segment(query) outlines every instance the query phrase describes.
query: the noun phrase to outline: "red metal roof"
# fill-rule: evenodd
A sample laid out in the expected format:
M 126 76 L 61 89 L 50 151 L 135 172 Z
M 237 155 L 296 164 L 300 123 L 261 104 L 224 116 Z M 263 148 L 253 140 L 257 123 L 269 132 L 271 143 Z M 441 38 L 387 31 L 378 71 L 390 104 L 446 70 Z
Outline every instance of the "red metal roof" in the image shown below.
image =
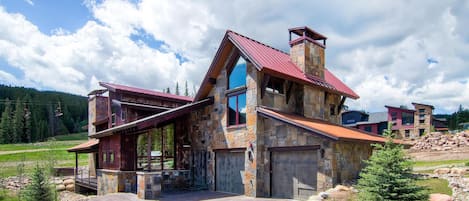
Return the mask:
M 351 128 L 317 119 L 313 119 L 307 118 L 297 115 L 284 113 L 284 112 L 275 111 L 271 109 L 260 107 L 258 107 L 257 110 L 261 115 L 281 121 L 304 129 L 309 130 L 317 134 L 337 140 L 357 140 L 375 142 L 385 142 L 388 140 L 382 136 L 370 133 L 360 130 Z M 393 141 L 397 143 L 402 143 L 402 141 L 398 140 Z
M 99 144 L 99 140 L 97 139 L 89 139 L 88 141 L 81 144 L 75 146 L 66 150 L 69 152 L 91 152 L 96 149 L 97 149 L 97 145 Z
M 325 69 L 325 79 L 310 75 L 307 76 L 298 66 L 291 62 L 289 54 L 242 35 L 232 31 L 228 30 L 227 33 L 231 41 L 247 56 L 250 61 L 254 63 L 259 70 L 265 69 L 276 72 L 295 79 L 337 92 L 350 98 L 356 99 L 360 98 L 357 94 L 331 73 L 328 69 Z
M 102 82 L 98 83 L 103 87 L 104 87 L 112 91 L 114 91 L 118 90 L 136 93 L 139 93 L 148 95 L 161 97 L 178 100 L 186 102 L 192 102 L 194 99 L 190 97 L 177 95 L 150 90 L 139 88 L 121 85 L 117 84 Z

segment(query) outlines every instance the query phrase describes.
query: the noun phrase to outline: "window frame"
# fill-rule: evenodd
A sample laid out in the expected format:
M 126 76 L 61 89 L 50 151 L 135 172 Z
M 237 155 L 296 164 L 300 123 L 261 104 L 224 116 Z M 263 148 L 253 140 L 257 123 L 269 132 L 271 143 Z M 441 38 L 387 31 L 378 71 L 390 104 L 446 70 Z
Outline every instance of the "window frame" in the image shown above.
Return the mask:
M 246 122 L 240 123 L 239 100 L 239 96 L 244 95 L 246 99 L 247 100 L 247 89 L 248 63 L 249 61 L 238 52 L 233 58 L 230 62 L 228 66 L 230 67 L 227 71 L 226 78 L 227 76 L 225 97 L 227 101 L 226 102 L 226 110 L 227 108 L 226 116 L 227 114 L 226 123 L 227 127 L 241 127 L 245 125 L 247 120 L 244 121 Z M 245 71 L 244 85 L 233 87 L 230 86 L 230 78 L 232 73 L 240 59 L 243 59 L 245 63 L 244 69 Z M 235 122 L 234 124 L 230 124 L 230 114 L 229 109 L 230 101 L 229 101 L 231 97 L 236 97 Z M 245 100 L 246 107 L 247 105 L 247 101 L 246 102 Z
M 285 80 L 281 78 L 271 76 L 269 79 L 269 80 L 265 89 L 265 91 L 273 94 L 284 95 L 285 95 Z
M 241 126 L 245 125 L 247 120 L 245 122 L 241 123 L 240 122 L 239 102 L 239 96 L 244 95 L 245 95 L 246 98 L 246 91 L 244 90 L 245 91 L 240 91 L 227 95 L 227 112 L 227 127 L 234 127 Z M 235 118 L 235 123 L 230 125 L 229 103 L 230 105 L 229 99 L 233 97 L 236 97 L 236 106 L 235 113 L 236 111 Z M 246 104 L 247 106 L 247 103 Z

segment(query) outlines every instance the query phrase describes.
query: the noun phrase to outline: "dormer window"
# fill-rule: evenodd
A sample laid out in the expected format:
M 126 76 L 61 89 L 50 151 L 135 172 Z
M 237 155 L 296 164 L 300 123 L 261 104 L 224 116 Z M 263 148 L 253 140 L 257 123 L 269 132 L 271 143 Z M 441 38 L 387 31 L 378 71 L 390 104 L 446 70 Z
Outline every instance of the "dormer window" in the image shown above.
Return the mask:
M 231 70 L 228 76 L 228 88 L 227 93 L 228 105 L 227 103 L 228 109 L 228 126 L 241 125 L 246 123 L 246 61 L 241 56 Z
M 271 77 L 269 80 L 268 85 L 267 83 L 266 91 L 269 92 L 277 94 L 284 94 L 284 80 L 279 78 Z

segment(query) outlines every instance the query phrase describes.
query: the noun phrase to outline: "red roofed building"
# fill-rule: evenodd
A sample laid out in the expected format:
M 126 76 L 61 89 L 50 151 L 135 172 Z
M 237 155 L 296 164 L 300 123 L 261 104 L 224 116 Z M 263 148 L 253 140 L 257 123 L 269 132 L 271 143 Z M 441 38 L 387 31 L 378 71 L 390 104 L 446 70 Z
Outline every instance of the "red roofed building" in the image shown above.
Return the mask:
M 140 198 L 155 199 L 162 193 L 175 188 L 189 186 L 256 197 L 267 197 L 290 198 L 304 200 L 338 184 L 356 179 L 367 158 L 372 154 L 371 143 L 383 143 L 386 139 L 377 135 L 340 125 L 340 114 L 346 98 L 357 99 L 358 95 L 335 76 L 325 66 L 326 37 L 306 27 L 290 28 L 290 50 L 289 54 L 232 31 L 227 31 L 194 99 L 153 92 L 107 83 L 101 83 L 110 93 L 107 104 L 120 106 L 114 110 L 110 106 L 107 112 L 107 127 L 103 130 L 90 129 L 90 137 L 99 139 L 99 164 L 97 188 L 99 195 L 115 192 L 136 192 Z M 112 123 L 112 114 L 119 117 L 123 106 L 150 109 L 145 115 L 137 115 L 130 121 Z M 112 93 L 146 97 L 164 101 L 158 104 L 138 98 L 132 99 Z M 127 113 L 125 119 L 129 119 L 131 114 Z

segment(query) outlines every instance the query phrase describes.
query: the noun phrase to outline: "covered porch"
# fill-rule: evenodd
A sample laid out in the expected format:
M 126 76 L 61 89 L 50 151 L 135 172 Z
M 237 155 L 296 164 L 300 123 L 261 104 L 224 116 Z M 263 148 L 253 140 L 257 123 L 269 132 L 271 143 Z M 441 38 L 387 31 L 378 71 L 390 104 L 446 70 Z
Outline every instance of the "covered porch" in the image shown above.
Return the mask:
M 136 193 L 139 198 L 144 199 L 155 199 L 159 197 L 162 192 L 167 192 L 179 189 L 188 189 L 191 185 L 191 143 L 190 136 L 188 132 L 190 123 L 188 118 L 191 111 L 213 103 L 213 99 L 209 98 L 201 101 L 189 104 L 118 126 L 102 131 L 98 132 L 90 137 L 99 139 L 97 159 L 99 165 L 97 171 L 97 189 L 98 195 L 104 195 L 109 193 L 124 192 L 129 192 Z
M 99 145 L 99 139 L 91 139 L 86 142 L 73 147 L 66 151 L 75 153 L 75 166 L 74 170 L 75 186 L 75 191 L 78 192 L 83 188 L 90 190 L 97 191 L 97 179 L 96 174 L 97 160 L 97 156 Z M 89 163 L 88 168 L 79 168 L 78 155 L 80 154 L 88 154 L 90 158 L 89 159 Z

